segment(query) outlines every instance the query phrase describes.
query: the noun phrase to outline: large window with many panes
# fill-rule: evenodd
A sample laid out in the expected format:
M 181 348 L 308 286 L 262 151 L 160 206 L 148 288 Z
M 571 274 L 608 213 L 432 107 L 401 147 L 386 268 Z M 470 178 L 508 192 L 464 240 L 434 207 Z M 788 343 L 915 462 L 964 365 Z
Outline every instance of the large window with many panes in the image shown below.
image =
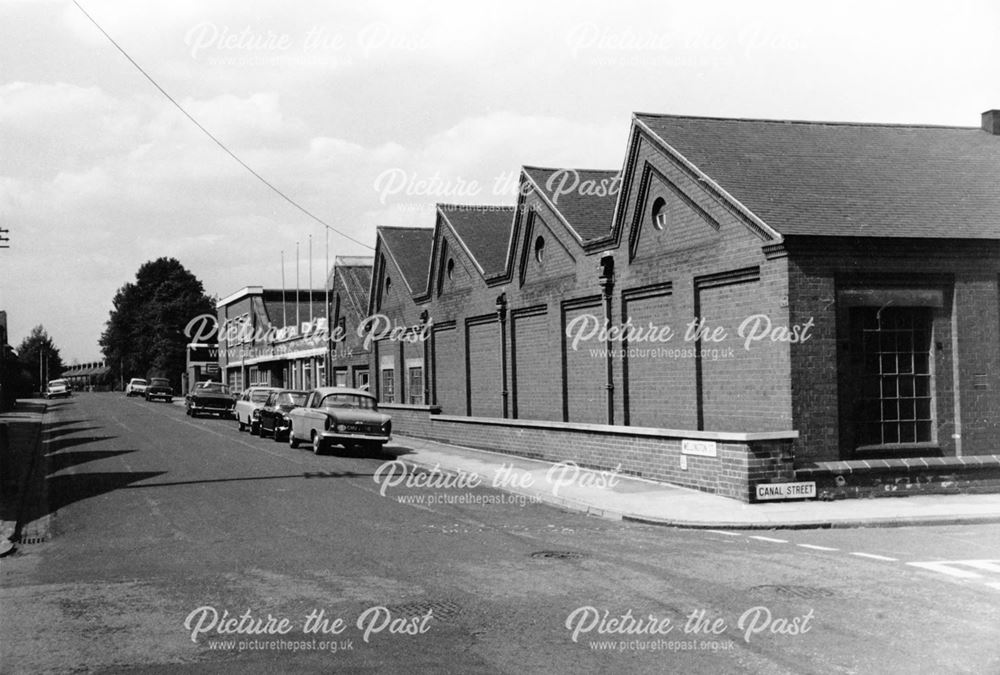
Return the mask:
M 392 403 L 395 399 L 395 371 L 392 369 L 383 369 L 381 373 L 382 382 L 381 401 L 387 403 Z
M 861 419 L 858 420 L 860 445 L 897 445 L 934 442 L 934 414 L 932 340 L 932 317 L 930 308 L 912 307 L 856 307 L 851 310 L 852 341 L 861 356 Z
M 420 405 L 424 404 L 424 389 L 423 370 L 422 366 L 408 367 L 407 390 L 408 403 L 412 405 Z

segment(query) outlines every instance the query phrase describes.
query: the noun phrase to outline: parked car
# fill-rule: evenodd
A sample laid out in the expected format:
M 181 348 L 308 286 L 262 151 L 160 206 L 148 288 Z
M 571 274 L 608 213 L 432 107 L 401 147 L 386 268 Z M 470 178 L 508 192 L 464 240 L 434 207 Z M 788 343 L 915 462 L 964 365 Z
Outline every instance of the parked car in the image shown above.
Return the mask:
M 235 398 L 226 385 L 218 382 L 208 381 L 197 383 L 186 396 L 186 413 L 194 418 L 200 414 L 215 414 L 221 417 L 231 417 L 235 402 Z
M 56 379 L 48 382 L 44 395 L 46 399 L 50 399 L 62 397 L 70 397 L 72 394 L 71 388 L 67 379 Z
M 276 442 L 287 434 L 290 424 L 288 414 L 292 409 L 304 405 L 308 395 L 307 391 L 287 390 L 277 390 L 270 393 L 264 405 L 259 411 L 259 433 L 261 437 L 272 436 Z
M 277 391 L 276 387 L 262 386 L 250 386 L 237 398 L 234 409 L 234 414 L 240 431 L 249 428 L 251 435 L 259 433 L 259 412 L 272 392 Z
M 126 386 L 125 391 L 126 396 L 130 397 L 135 396 L 143 396 L 145 393 L 148 386 L 147 380 L 142 378 L 132 378 Z
M 152 401 L 156 399 L 161 399 L 167 402 L 171 402 L 173 398 L 173 391 L 168 378 L 152 378 L 145 392 L 145 397 L 147 401 Z
M 301 442 L 310 442 L 315 454 L 321 454 L 329 444 L 339 444 L 347 448 L 354 446 L 363 448 L 369 452 L 377 452 L 391 437 L 391 416 L 378 412 L 376 398 L 367 391 L 340 387 L 326 387 L 312 391 L 303 406 L 295 408 L 288 413 L 291 424 L 288 433 L 288 444 L 294 449 Z

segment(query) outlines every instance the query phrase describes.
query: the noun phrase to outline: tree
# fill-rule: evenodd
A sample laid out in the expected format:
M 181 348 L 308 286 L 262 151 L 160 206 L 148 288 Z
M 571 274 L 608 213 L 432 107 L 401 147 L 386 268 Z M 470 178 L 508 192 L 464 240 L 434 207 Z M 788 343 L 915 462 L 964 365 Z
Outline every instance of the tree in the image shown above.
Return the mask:
M 180 390 L 181 375 L 185 369 L 187 339 L 183 331 L 190 320 L 201 314 L 214 314 L 214 303 L 204 292 L 203 284 L 176 259 L 164 257 L 143 264 L 138 270 L 135 281 L 127 283 L 118 290 L 113 300 L 113 308 L 99 343 L 112 373 L 112 381 L 118 382 L 133 377 L 168 377 L 176 391 Z
M 36 391 L 44 391 L 46 382 L 60 377 L 64 367 L 59 350 L 41 324 L 32 329 L 30 335 L 23 340 L 17 350 L 19 360 L 24 370 L 30 373 L 32 385 Z

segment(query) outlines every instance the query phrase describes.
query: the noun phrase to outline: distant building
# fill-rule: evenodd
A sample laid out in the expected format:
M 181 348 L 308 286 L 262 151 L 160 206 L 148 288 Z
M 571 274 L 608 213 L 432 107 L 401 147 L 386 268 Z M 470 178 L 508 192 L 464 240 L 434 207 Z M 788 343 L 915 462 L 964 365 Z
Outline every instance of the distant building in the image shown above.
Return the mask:
M 217 307 L 219 331 L 218 355 L 221 379 L 237 392 L 253 384 L 303 389 L 311 388 L 326 382 L 326 367 L 328 344 L 326 305 L 326 292 L 322 290 L 284 290 L 249 286 L 219 301 Z
M 111 370 L 102 359 L 98 361 L 76 364 L 72 365 L 62 371 L 60 377 L 67 379 L 74 390 L 83 391 L 90 389 L 105 390 L 109 389 L 111 384 L 110 378 Z
M 371 284 L 373 257 L 359 257 L 337 256 L 329 276 L 331 336 L 330 351 L 330 377 L 328 384 L 332 386 L 344 386 L 368 389 L 370 374 L 369 366 L 370 352 L 358 330 L 367 317 L 368 294 Z

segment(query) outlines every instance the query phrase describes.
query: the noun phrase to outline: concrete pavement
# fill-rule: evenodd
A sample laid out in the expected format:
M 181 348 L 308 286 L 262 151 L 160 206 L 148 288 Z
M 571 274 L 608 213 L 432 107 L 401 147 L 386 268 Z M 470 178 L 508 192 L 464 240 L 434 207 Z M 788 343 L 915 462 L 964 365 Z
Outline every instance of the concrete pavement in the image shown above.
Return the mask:
M 443 472 L 480 476 L 482 483 L 527 496 L 547 503 L 604 517 L 689 528 L 740 529 L 838 528 L 1000 522 L 1000 495 L 936 495 L 829 501 L 802 501 L 749 504 L 686 488 L 630 477 L 436 442 L 397 435 L 393 441 L 412 450 L 399 459 L 426 469 L 438 468 Z
M 45 399 L 18 400 L 13 410 L 0 413 L 0 555 L 5 555 L 13 549 L 13 541 L 29 540 L 44 535 L 39 528 L 47 529 L 47 522 L 30 524 L 23 522 L 22 514 L 26 513 L 32 500 L 44 499 L 44 474 L 41 429 L 48 403 Z

